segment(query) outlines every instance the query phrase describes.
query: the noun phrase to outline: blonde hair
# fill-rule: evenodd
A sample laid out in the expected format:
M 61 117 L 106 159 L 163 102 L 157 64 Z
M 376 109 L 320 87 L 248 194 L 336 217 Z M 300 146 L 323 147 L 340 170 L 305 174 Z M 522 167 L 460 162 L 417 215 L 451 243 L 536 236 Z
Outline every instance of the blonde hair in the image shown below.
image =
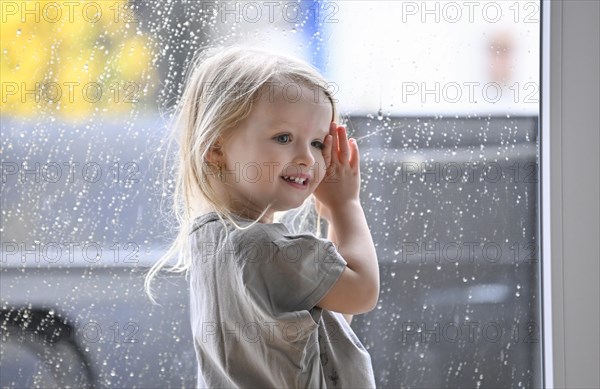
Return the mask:
M 185 88 L 174 111 L 163 168 L 165 173 L 170 146 L 176 137 L 180 140 L 176 151 L 174 191 L 171 214 L 176 217 L 178 234 L 166 252 L 147 272 L 144 282 L 144 288 L 151 301 L 156 304 L 152 294 L 151 281 L 173 256 L 177 256 L 177 262 L 166 270 L 170 272 L 185 273 L 186 280 L 192 261 L 189 237 L 194 220 L 208 209 L 214 210 L 224 225 L 227 218 L 238 230 L 249 228 L 260 220 L 269 209 L 271 204 L 249 225 L 242 227 L 233 220 L 231 211 L 220 202 L 205 170 L 207 153 L 219 138 L 228 139 L 235 134 L 235 125 L 249 115 L 254 103 L 268 85 L 293 82 L 308 88 L 318 88 L 329 100 L 333 108 L 332 121 L 339 122 L 335 100 L 327 88 L 328 84 L 316 68 L 301 60 L 285 54 L 260 48 L 236 45 L 228 47 L 218 46 L 199 51 L 192 60 L 185 76 Z M 311 193 L 289 222 L 293 223 L 300 216 L 299 231 L 307 228 L 309 215 L 315 211 L 314 197 Z M 280 222 L 290 215 L 291 211 L 275 212 L 274 222 Z M 317 214 L 315 235 L 321 237 L 320 214 Z M 215 93 L 214 86 L 220 88 Z

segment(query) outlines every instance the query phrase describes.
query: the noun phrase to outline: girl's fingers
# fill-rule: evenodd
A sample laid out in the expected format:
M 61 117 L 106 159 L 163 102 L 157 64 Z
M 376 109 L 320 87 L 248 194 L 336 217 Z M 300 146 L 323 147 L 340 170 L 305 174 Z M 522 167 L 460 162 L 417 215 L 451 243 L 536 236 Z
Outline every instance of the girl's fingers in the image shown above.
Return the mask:
M 350 159 L 350 165 L 353 169 L 357 169 L 359 167 L 360 159 L 358 146 L 356 140 L 357 139 L 351 138 L 349 141 L 352 151 Z
M 331 142 L 330 159 L 330 163 L 331 162 L 335 161 L 338 156 L 338 143 L 337 124 L 333 121 L 330 128 Z
M 335 140 L 336 134 L 337 124 L 335 122 L 331 122 L 329 130 L 329 134 L 332 135 L 332 140 Z
M 338 126 L 340 157 L 342 163 L 347 163 L 349 160 L 349 146 L 347 137 L 346 130 L 343 126 L 340 126 L 339 128 Z
M 326 139 L 325 140 L 325 146 L 323 150 L 324 159 L 326 164 L 325 168 L 326 167 L 329 166 L 332 160 L 332 151 L 333 147 L 332 146 L 333 142 L 333 138 L 331 135 L 327 135 Z

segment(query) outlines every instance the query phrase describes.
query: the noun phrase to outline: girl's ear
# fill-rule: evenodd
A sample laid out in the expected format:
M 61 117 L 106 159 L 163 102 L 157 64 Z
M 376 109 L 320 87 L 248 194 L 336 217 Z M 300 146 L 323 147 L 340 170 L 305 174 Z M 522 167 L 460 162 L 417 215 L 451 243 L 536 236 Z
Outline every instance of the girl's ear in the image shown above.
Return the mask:
M 215 163 L 219 161 L 224 157 L 223 148 L 222 144 L 223 144 L 222 138 L 219 138 L 209 149 L 207 154 L 207 158 L 208 162 L 213 163 Z

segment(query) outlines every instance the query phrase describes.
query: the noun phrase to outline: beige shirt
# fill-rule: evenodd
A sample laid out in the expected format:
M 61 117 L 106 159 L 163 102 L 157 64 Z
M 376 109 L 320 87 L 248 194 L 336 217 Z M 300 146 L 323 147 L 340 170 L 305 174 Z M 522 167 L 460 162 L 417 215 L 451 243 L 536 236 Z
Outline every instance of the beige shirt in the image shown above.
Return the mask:
M 192 266 L 190 270 L 190 316 L 198 367 L 197 385 L 201 388 L 374 388 L 375 382 L 370 356 L 342 315 L 315 306 L 333 286 L 345 268 L 346 263 L 330 240 L 318 238 L 312 234 L 290 234 L 284 223 L 258 224 L 240 232 L 226 220 L 227 229 L 214 211 L 196 218 L 191 230 Z M 250 220 L 236 217 L 236 222 L 244 227 L 250 224 Z

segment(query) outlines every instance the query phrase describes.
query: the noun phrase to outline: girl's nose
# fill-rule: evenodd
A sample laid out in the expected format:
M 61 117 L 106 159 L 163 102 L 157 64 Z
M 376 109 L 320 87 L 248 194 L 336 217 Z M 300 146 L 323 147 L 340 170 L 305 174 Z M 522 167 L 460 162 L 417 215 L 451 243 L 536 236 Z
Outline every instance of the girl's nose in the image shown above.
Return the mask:
M 297 154 L 294 161 L 297 165 L 303 164 L 306 166 L 311 166 L 315 163 L 315 159 L 310 149 L 311 146 L 307 147 L 301 147 L 297 152 Z

